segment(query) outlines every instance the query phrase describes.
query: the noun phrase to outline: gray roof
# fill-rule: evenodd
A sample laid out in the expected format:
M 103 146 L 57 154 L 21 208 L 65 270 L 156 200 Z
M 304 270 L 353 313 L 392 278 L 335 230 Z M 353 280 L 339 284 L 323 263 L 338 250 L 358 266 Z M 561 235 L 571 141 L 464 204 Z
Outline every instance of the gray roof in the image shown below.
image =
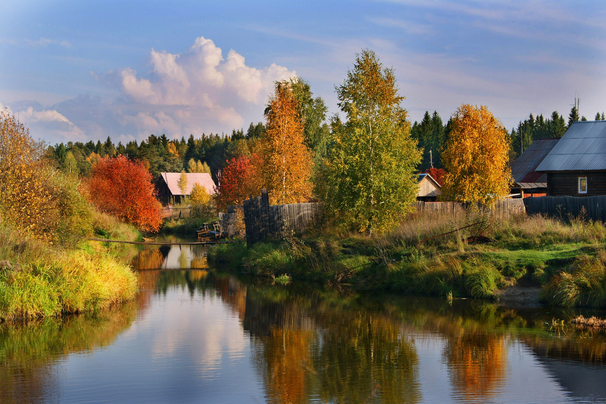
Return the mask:
M 560 138 L 549 138 L 547 139 L 536 139 L 513 163 L 511 167 L 513 179 L 517 183 L 546 183 L 546 174 L 534 172 L 536 169 L 543 160 L 558 142 Z
M 550 172 L 557 171 L 579 171 L 606 170 L 606 121 L 581 121 L 573 123 L 564 135 L 543 160 L 536 169 L 536 171 Z

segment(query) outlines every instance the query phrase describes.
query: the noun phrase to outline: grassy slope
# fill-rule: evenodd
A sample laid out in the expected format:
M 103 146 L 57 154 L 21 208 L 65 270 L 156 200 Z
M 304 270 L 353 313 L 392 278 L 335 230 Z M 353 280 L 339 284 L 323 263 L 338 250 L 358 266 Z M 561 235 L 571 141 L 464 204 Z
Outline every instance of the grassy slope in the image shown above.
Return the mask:
M 0 225 L 0 260 L 11 263 L 0 270 L 0 319 L 6 319 L 44 317 L 78 312 L 99 310 L 134 297 L 138 287 L 137 278 L 128 265 L 123 263 L 117 257 L 128 253 L 127 246 L 91 241 L 82 241 L 75 247 L 54 246 L 50 244 L 24 237 L 10 228 Z M 125 240 L 137 239 L 141 236 L 134 228 L 120 223 L 108 216 L 97 213 L 95 219 L 95 228 L 98 235 Z
M 413 294 L 441 296 L 491 298 L 498 289 L 515 284 L 543 286 L 543 299 L 553 305 L 605 307 L 606 303 L 605 249 L 606 229 L 602 224 L 581 221 L 563 222 L 540 217 L 520 218 L 495 222 L 482 214 L 473 213 L 454 218 L 415 215 L 406 220 L 400 229 L 386 236 L 376 237 L 365 237 L 357 235 L 324 235 L 257 244 L 249 251 L 242 245 L 222 246 L 214 250 L 210 260 L 258 275 L 277 276 L 286 273 L 295 278 L 327 282 L 348 282 L 361 289 L 394 291 Z M 491 242 L 484 244 L 473 244 L 462 241 L 475 234 L 473 228 L 426 240 L 478 221 Z

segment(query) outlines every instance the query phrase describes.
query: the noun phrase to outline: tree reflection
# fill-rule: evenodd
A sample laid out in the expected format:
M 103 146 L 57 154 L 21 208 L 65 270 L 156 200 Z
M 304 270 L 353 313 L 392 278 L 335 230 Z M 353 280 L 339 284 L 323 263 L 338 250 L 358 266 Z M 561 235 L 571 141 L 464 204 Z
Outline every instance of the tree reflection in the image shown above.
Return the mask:
M 131 300 L 118 309 L 99 313 L 93 316 L 73 316 L 63 319 L 49 318 L 38 322 L 25 324 L 7 323 L 0 324 L 0 402 L 7 403 L 45 402 L 58 400 L 53 363 L 68 354 L 92 350 L 112 344 L 120 333 L 127 329 L 136 317 L 137 311 L 137 302 Z
M 449 336 L 444 355 L 449 365 L 449 371 L 456 397 L 465 402 L 483 402 L 492 397 L 504 386 L 506 379 L 507 353 L 505 336 L 490 335 L 483 332 L 473 333 L 462 332 L 461 336 Z
M 137 270 L 151 270 L 160 269 L 164 261 L 165 256 L 164 256 L 159 248 L 157 249 L 145 249 L 141 250 L 138 254 L 133 260 L 131 264 L 132 267 Z
M 357 309 L 344 310 L 309 297 L 276 292 L 277 287 L 268 293 L 249 290 L 244 325 L 252 333 L 260 337 L 255 348 L 256 363 L 262 372 L 269 402 L 276 403 L 300 403 L 315 397 L 325 402 L 386 403 L 417 402 L 422 400 L 418 378 L 418 358 L 413 344 L 403 335 L 400 323 L 388 317 Z

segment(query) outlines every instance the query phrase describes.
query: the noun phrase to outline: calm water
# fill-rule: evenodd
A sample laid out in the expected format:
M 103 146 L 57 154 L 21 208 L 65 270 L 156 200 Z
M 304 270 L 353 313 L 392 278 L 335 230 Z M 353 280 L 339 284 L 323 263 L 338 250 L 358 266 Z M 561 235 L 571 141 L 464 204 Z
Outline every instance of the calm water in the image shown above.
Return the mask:
M 552 319 L 566 319 L 577 313 L 542 310 L 520 311 L 478 301 L 455 301 L 452 306 L 445 301 L 388 296 L 373 297 L 342 290 L 246 283 L 208 270 L 203 249 L 186 246 L 143 251 L 134 264 L 141 268 L 143 289 L 136 300 L 110 312 L 26 324 L 0 324 L 0 402 L 122 403 L 347 403 L 460 402 L 527 403 L 606 402 L 605 335 L 566 326 L 552 326 Z

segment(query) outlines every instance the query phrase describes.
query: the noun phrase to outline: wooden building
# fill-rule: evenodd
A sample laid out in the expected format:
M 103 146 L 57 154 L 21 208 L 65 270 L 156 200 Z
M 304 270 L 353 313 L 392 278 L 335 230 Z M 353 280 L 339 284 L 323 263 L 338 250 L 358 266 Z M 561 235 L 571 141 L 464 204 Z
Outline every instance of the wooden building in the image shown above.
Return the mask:
M 548 196 L 587 196 L 606 195 L 606 121 L 580 121 L 572 124 L 564 135 L 542 161 L 536 169 L 537 172 L 547 173 Z
M 558 142 L 560 138 L 549 138 L 545 139 L 537 139 L 511 164 L 511 169 L 514 182 L 511 191 L 512 196 L 525 198 L 546 196 L 548 191 L 547 178 L 547 174 L 543 172 L 537 172 L 536 169 L 543 160 Z
M 418 182 L 419 190 L 417 196 L 417 201 L 435 201 L 440 194 L 441 196 L 441 187 L 438 182 L 434 179 L 428 174 L 424 173 L 418 175 Z
M 163 172 L 161 175 L 161 179 L 157 186 L 158 196 L 162 204 L 166 205 L 172 202 L 176 203 L 180 203 L 183 197 L 190 195 L 194 185 L 196 183 L 204 187 L 209 194 L 212 195 L 216 194 L 215 184 L 209 173 L 186 173 L 187 181 L 187 185 L 183 193 L 178 184 L 182 173 L 171 173 Z

